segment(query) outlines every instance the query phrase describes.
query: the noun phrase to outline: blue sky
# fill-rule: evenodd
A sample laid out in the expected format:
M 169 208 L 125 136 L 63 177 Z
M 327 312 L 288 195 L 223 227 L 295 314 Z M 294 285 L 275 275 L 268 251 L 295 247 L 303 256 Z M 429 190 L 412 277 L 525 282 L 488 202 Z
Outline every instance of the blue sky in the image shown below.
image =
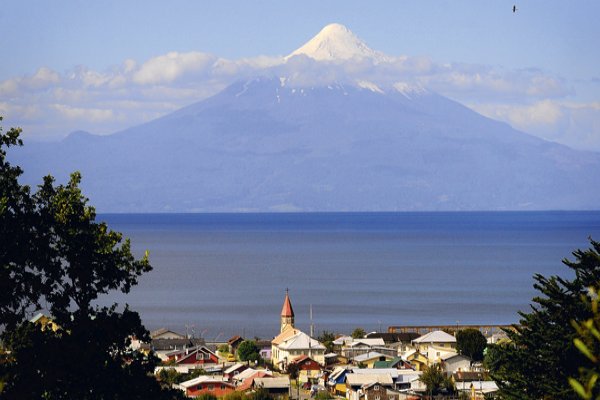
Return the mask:
M 7 123 L 23 126 L 26 137 L 43 140 L 56 140 L 77 129 L 105 134 L 151 119 L 214 93 L 238 75 L 240 60 L 249 60 L 253 67 L 243 67 L 245 75 L 260 68 L 265 61 L 256 62 L 258 56 L 284 56 L 306 42 L 329 22 L 343 23 L 372 48 L 393 56 L 404 56 L 432 64 L 425 75 L 411 77 L 491 117 L 503 120 L 522 130 L 575 147 L 600 150 L 600 67 L 599 25 L 600 1 L 517 1 L 518 13 L 512 13 L 513 1 L 381 1 L 370 3 L 355 1 L 144 1 L 60 2 L 7 0 L 0 10 L 0 47 L 4 51 L 0 66 L 0 111 Z M 179 67 L 185 64 L 185 73 L 178 70 L 166 80 L 137 81 L 127 79 L 153 59 L 157 69 L 163 55 L 174 54 Z M 232 61 L 239 67 L 225 79 L 223 71 L 198 72 L 219 58 Z M 526 93 L 508 89 L 506 82 L 536 82 Z M 435 73 L 444 69 L 443 76 Z

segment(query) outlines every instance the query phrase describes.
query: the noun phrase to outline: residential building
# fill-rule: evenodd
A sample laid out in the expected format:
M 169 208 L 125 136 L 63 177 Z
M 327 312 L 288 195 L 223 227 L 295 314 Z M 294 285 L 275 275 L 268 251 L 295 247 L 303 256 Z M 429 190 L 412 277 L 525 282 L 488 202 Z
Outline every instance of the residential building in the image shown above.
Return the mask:
M 311 358 L 306 355 L 300 355 L 293 359 L 290 364 L 294 364 L 298 366 L 298 374 L 299 382 L 303 383 L 310 382 L 315 383 L 319 376 L 322 370 L 321 365 L 317 362 Z
M 196 397 L 205 394 L 212 394 L 218 398 L 233 392 L 235 390 L 235 386 L 231 383 L 226 381 L 223 377 L 202 375 L 196 378 L 181 383 L 177 386 L 181 390 L 189 397 Z
M 441 357 L 442 362 L 442 366 L 444 370 L 447 374 L 452 374 L 456 372 L 471 371 L 472 359 L 467 356 L 454 353 L 447 353 L 446 355 Z
M 284 376 L 280 377 L 272 377 L 254 378 L 253 383 L 253 389 L 263 388 L 270 395 L 274 398 L 279 399 L 288 399 L 290 390 L 290 381 L 288 376 Z
M 154 331 L 150 332 L 150 336 L 152 340 L 159 339 L 186 339 L 186 336 L 182 334 L 178 333 L 166 328 L 161 328 Z
M 196 347 L 183 349 L 183 350 L 174 351 L 166 354 L 168 360 L 173 361 L 177 364 L 194 364 L 198 365 L 215 364 L 219 363 L 219 359 L 217 355 L 205 346 L 198 346 Z
M 371 384 L 377 384 L 387 389 L 393 389 L 393 378 L 388 374 L 364 374 L 348 373 L 346 376 L 346 398 L 349 400 L 360 400 L 364 393 L 363 387 L 367 387 Z
M 442 358 L 443 357 L 450 353 L 456 354 L 456 338 L 453 336 L 443 331 L 432 331 L 413 340 L 412 343 L 417 351 L 427 357 L 429 365 L 441 362 Z

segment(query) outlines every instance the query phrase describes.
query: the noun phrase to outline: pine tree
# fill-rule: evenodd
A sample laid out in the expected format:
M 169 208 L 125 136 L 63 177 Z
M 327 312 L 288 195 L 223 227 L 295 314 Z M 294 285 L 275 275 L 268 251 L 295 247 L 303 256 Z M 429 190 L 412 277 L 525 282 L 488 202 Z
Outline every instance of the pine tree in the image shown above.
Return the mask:
M 590 361 L 573 345 L 576 334 L 571 321 L 585 321 L 592 317 L 590 309 L 583 299 L 591 287 L 596 287 L 600 281 L 600 244 L 590 239 L 591 248 L 585 251 L 579 250 L 573 252 L 574 262 L 564 258 L 563 263 L 574 272 L 574 278 L 570 280 L 559 276 L 545 277 L 539 273 L 534 276 L 534 288 L 541 293 L 534 298 L 530 313 L 520 312 L 520 323 L 506 332 L 511 342 L 491 349 L 495 357 L 489 363 L 491 375 L 498 384 L 503 398 L 519 400 L 558 399 L 578 399 L 577 395 L 569 383 L 568 377 L 578 376 L 578 369 L 591 367 Z

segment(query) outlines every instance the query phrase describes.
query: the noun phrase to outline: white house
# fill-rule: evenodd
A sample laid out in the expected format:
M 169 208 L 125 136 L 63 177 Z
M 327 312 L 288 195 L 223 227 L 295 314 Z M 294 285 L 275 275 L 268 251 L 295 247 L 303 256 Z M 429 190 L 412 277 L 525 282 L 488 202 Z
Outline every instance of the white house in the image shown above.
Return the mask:
M 412 343 L 416 350 L 420 353 L 426 356 L 430 364 L 441 362 L 443 357 L 447 356 L 449 354 L 456 354 L 456 338 L 453 336 L 443 331 L 434 331 L 428 333 L 413 340 Z

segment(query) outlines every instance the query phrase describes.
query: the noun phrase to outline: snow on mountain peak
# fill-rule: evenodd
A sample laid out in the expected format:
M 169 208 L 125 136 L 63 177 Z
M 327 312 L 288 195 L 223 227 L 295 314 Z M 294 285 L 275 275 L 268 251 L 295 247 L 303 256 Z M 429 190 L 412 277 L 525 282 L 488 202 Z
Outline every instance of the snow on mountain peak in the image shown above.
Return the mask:
M 315 36 L 309 41 L 286 57 L 286 60 L 297 55 L 304 55 L 319 61 L 323 61 L 346 60 L 356 58 L 366 58 L 371 59 L 375 62 L 381 62 L 390 59 L 385 54 L 371 49 L 364 42 L 351 32 L 348 28 L 341 24 L 333 23 L 326 26 Z

